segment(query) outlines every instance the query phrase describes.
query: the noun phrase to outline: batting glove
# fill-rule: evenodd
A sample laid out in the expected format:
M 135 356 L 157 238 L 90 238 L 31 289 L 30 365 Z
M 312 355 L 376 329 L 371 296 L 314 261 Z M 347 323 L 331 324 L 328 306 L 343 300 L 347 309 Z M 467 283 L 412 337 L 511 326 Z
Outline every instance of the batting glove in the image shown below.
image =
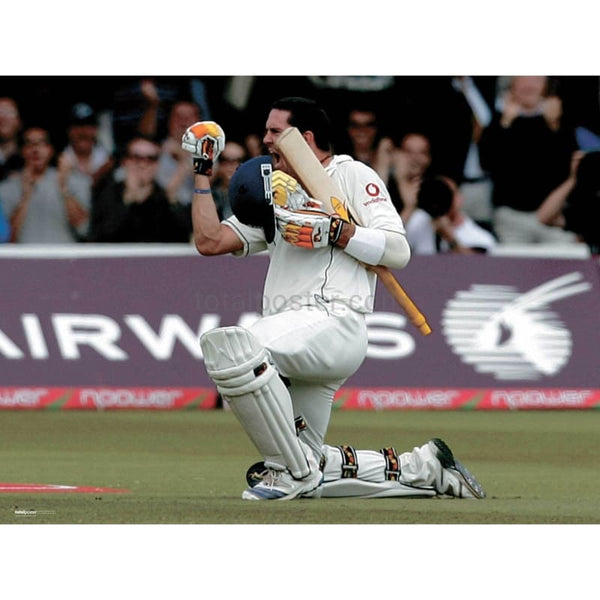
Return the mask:
M 225 134 L 221 127 L 214 121 L 202 121 L 191 125 L 182 136 L 182 148 L 192 154 L 193 158 L 194 172 L 201 175 L 211 176 L 214 163 L 224 147 L 225 143 Z
M 336 244 L 340 237 L 345 220 L 318 210 L 306 210 L 292 211 L 275 205 L 274 210 L 278 230 L 285 241 L 295 246 L 312 249 L 325 247 Z
M 305 190 L 301 187 L 297 180 L 290 175 L 280 170 L 275 170 L 272 175 L 272 186 L 274 197 L 274 203 L 279 206 L 294 211 L 301 210 L 306 208 L 323 210 L 322 202 L 309 197 Z

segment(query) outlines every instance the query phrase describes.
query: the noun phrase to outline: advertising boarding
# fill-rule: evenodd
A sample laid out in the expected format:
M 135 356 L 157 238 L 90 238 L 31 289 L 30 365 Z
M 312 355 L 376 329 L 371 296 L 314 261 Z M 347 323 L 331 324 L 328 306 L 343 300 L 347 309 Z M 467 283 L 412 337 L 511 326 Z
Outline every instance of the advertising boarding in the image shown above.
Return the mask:
M 0 409 L 208 409 L 218 405 L 217 394 L 206 373 L 198 340 L 203 332 L 218 326 L 251 324 L 260 314 L 268 257 L 202 257 L 190 251 L 177 255 L 98 256 L 86 254 L 58 258 L 34 256 L 0 257 L 0 276 L 2 283 L 0 321 Z M 407 268 L 394 274 L 425 316 L 433 331 L 424 337 L 379 283 L 372 314 L 367 316 L 369 340 L 368 355 L 358 372 L 346 382 L 336 397 L 336 408 L 361 410 L 597 408 L 600 404 L 600 291 L 597 259 L 510 258 L 483 256 L 414 256 Z

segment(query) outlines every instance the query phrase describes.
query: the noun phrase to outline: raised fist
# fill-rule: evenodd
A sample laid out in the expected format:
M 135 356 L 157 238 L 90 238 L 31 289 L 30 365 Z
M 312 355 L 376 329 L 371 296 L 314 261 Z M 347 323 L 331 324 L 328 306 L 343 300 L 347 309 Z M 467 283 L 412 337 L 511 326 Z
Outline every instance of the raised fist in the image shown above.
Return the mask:
M 195 173 L 209 176 L 212 175 L 213 164 L 225 146 L 225 134 L 221 127 L 214 121 L 202 121 L 191 125 L 185 132 L 182 137 L 181 147 L 192 154 Z

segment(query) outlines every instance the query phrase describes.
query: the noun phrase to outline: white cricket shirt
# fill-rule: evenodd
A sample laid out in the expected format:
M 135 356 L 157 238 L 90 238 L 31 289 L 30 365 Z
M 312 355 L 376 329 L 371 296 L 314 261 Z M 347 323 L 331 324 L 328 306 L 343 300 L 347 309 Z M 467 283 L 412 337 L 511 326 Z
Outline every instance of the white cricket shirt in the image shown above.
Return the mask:
M 234 216 L 223 222 L 233 229 L 244 244 L 244 249 L 236 255 L 243 256 L 268 249 L 270 260 L 264 287 L 263 302 L 263 315 L 269 315 L 306 306 L 318 305 L 325 308 L 333 308 L 340 303 L 362 313 L 369 313 L 373 310 L 376 281 L 376 275 L 366 269 L 355 259 L 337 247 L 307 249 L 294 246 L 284 241 L 277 230 L 272 243 L 267 244 L 262 228 L 244 225 Z M 345 205 L 353 221 L 365 227 L 406 234 L 401 218 L 392 203 L 385 185 L 373 169 L 347 155 L 336 155 L 325 169 L 336 182 L 345 196 Z

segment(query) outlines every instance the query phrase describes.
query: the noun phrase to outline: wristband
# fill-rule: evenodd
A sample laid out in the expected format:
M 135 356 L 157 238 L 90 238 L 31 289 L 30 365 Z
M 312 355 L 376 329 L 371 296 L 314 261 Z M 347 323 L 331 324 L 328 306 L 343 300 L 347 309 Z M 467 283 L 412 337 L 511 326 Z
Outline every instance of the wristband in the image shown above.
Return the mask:
M 340 218 L 334 217 L 331 220 L 329 234 L 329 245 L 335 246 L 340 238 L 345 221 Z
M 194 191 L 195 194 L 210 194 L 212 193 L 210 188 L 195 188 Z
M 348 254 L 361 262 L 371 265 L 378 265 L 385 251 L 386 240 L 385 233 L 381 230 L 365 228 L 357 226 L 353 235 L 348 242 L 344 250 Z

